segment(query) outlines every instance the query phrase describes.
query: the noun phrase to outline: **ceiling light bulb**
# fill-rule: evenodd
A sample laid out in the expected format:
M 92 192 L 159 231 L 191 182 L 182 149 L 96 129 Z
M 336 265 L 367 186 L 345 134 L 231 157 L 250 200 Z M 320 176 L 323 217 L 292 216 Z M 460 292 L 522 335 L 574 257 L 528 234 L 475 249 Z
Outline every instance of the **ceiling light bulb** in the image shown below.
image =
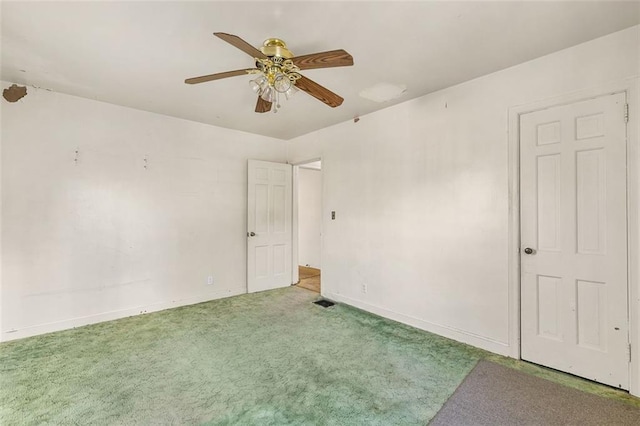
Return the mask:
M 249 84 L 251 88 L 254 93 L 260 93 L 261 91 L 261 87 L 259 83 L 257 82 L 257 78 L 256 80 L 251 80 L 249 83 Z
M 294 96 L 300 90 L 293 84 L 292 83 L 288 90 L 287 89 L 284 93 L 287 100 Z
M 260 94 L 268 87 L 268 83 L 266 78 L 262 75 L 249 82 L 250 86 L 254 92 L 255 93 Z
M 292 83 L 290 79 L 286 75 L 281 73 L 276 76 L 274 81 L 274 85 L 275 90 L 281 93 L 284 93 L 289 90 L 292 85 Z
M 268 102 L 273 102 L 274 98 L 275 98 L 274 93 L 275 92 L 272 87 L 268 87 L 261 93 L 260 97 L 264 100 Z

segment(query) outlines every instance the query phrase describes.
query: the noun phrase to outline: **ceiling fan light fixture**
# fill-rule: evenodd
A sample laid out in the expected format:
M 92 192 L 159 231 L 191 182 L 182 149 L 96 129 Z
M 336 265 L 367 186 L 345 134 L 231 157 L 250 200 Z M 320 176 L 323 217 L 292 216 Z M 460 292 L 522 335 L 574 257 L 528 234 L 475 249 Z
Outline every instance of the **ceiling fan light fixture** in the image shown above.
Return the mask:
M 249 82 L 251 88 L 252 88 L 253 92 L 259 95 L 264 91 L 267 86 L 268 88 L 268 83 L 265 77 L 261 75 L 255 79 L 254 79 Z
M 282 73 L 278 73 L 275 78 L 273 86 L 277 92 L 281 93 L 285 93 L 293 86 L 292 82 L 288 76 Z
M 255 47 L 236 35 L 216 31 L 214 35 L 228 43 L 252 57 L 254 61 L 254 67 L 200 76 L 186 79 L 185 84 L 196 84 L 231 77 L 256 73 L 258 77 L 249 82 L 252 91 L 258 95 L 255 112 L 260 113 L 269 112 L 273 107 L 274 114 L 280 108 L 279 99 L 282 93 L 286 99 L 290 98 L 299 90 L 303 91 L 329 106 L 334 108 L 341 105 L 344 99 L 324 87 L 301 75 L 300 70 L 348 66 L 353 66 L 353 58 L 349 53 L 341 49 L 298 56 L 294 56 L 292 52 L 288 50 L 285 42 L 276 38 L 267 39 L 259 49 Z
M 273 103 L 276 98 L 275 91 L 271 86 L 268 86 L 267 88 L 263 90 L 260 96 L 264 101 L 271 102 Z
M 299 90 L 300 89 L 296 88 L 294 84 L 291 84 L 291 85 L 288 90 L 284 91 L 285 97 L 288 100 L 296 94 Z
M 274 104 L 273 107 L 274 114 L 280 107 L 279 98 L 282 93 L 287 100 L 295 94 L 298 90 L 295 86 L 296 82 L 301 78 L 300 69 L 290 58 L 294 55 L 286 49 L 286 45 L 281 39 L 267 39 L 260 51 L 268 57 L 264 58 L 254 58 L 256 65 L 255 72 L 261 75 L 250 82 L 252 89 L 263 100 Z

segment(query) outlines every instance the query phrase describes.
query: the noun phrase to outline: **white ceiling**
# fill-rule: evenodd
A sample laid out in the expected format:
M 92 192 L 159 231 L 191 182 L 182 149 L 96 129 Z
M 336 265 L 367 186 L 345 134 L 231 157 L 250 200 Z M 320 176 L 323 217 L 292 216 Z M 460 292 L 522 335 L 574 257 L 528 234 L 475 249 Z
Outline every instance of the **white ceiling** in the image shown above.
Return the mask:
M 321 160 L 317 160 L 319 161 L 316 161 L 299 165 L 299 167 L 309 169 L 317 170 L 321 170 Z
M 43 3 L 2 1 L 2 56 L 1 79 L 176 117 L 283 139 L 287 139 L 362 115 L 640 23 L 640 2 L 363 2 L 47 2 Z M 334 110 L 302 92 L 283 104 L 278 114 L 253 112 L 256 99 L 249 87 L 250 75 L 194 85 L 183 84 L 185 78 L 253 66 L 250 56 L 213 36 L 213 32 L 234 33 L 257 47 L 268 37 L 282 37 L 296 55 L 343 48 L 353 55 L 354 67 L 310 70 L 303 74 L 346 98 L 343 105 Z M 403 96 L 387 103 L 378 103 L 358 97 L 359 92 L 378 83 L 388 83 L 408 86 Z

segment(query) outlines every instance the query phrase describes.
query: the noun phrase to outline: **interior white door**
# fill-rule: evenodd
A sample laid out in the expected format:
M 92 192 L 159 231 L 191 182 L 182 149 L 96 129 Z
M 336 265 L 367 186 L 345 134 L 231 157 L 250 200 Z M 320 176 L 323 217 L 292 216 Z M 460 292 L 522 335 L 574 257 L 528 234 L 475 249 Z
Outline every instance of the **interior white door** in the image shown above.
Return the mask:
M 521 357 L 527 360 L 623 389 L 629 388 L 626 181 L 626 128 L 624 116 L 625 94 L 620 93 L 521 115 L 520 122 L 521 249 Z
M 247 280 L 248 292 L 254 292 L 272 289 L 291 285 L 292 208 L 292 165 L 254 160 L 248 160 L 248 200 L 247 259 Z

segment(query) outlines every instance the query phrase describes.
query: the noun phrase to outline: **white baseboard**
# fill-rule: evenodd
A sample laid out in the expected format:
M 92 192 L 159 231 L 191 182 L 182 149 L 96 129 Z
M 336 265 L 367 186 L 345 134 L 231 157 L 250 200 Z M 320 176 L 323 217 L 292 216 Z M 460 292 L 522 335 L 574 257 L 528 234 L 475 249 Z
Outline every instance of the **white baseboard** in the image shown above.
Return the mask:
M 423 330 L 470 345 L 498 354 L 506 356 L 510 356 L 510 348 L 508 343 L 498 341 L 494 339 L 472 333 L 452 327 L 434 323 L 399 313 L 338 294 L 327 292 L 322 295 L 331 300 L 347 304 L 371 313 Z
M 42 324 L 11 330 L 3 331 L 0 337 L 0 341 L 4 342 L 47 333 L 69 329 L 86 325 L 154 312 L 177 307 L 195 304 L 217 299 L 234 296 L 246 293 L 246 287 L 242 287 L 216 292 L 202 294 L 191 297 L 113 311 L 82 317 L 78 317 L 50 323 Z M 493 339 L 471 333 L 451 327 L 437 324 L 402 314 L 361 301 L 333 293 L 324 293 L 324 297 L 339 302 L 347 304 L 374 314 L 458 341 L 492 352 L 502 355 L 509 356 L 510 346 L 506 343 L 497 341 Z
M 9 341 L 33 336 L 52 332 L 70 329 L 96 323 L 114 320 L 168 309 L 183 306 L 234 296 L 246 293 L 246 287 L 243 286 L 227 290 L 201 294 L 196 296 L 173 300 L 154 303 L 147 305 L 106 312 L 88 316 L 72 318 L 60 321 L 30 326 L 19 329 L 14 329 L 3 331 L 0 335 L 0 342 Z

